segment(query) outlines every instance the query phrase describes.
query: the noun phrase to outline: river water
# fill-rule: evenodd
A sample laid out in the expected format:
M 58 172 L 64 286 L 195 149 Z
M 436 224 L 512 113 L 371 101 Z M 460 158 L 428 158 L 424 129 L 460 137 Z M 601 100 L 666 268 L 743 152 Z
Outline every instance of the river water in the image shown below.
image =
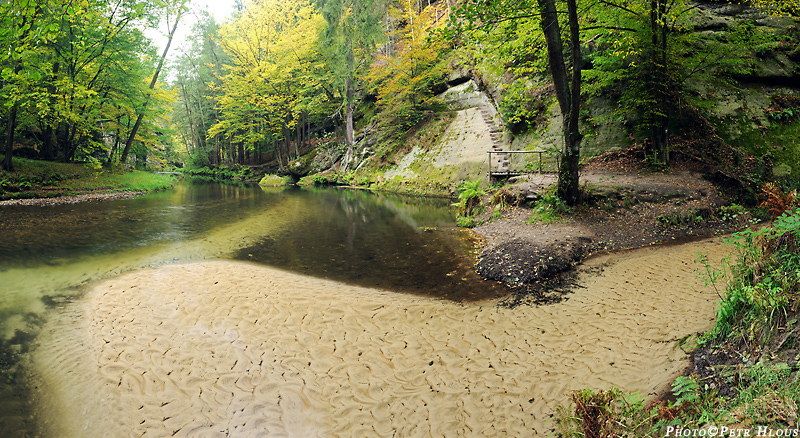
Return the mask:
M 0 326 L 0 436 L 84 437 L 89 436 L 470 436 L 543 436 L 551 431 L 550 415 L 571 389 L 616 387 L 653 396 L 687 365 L 676 340 L 713 326 L 716 295 L 698 285 L 693 262 L 698 251 L 709 251 L 713 261 L 728 252 L 719 242 L 711 240 L 604 256 L 588 262 L 575 291 L 564 303 L 538 307 L 503 308 L 494 301 L 509 290 L 479 278 L 472 269 L 471 242 L 454 227 L 454 213 L 448 201 L 336 189 L 265 188 L 184 182 L 174 190 L 128 200 L 45 207 L 6 207 L 0 210 Z
M 453 211 L 448 200 L 406 197 L 340 189 L 264 188 L 199 182 L 183 182 L 173 190 L 150 194 L 136 199 L 51 206 L 7 206 L 0 209 L 0 300 L 0 436 L 14 436 L 22 430 L 31 430 L 23 367 L 26 353 L 49 313 L 81 295 L 81 288 L 98 280 L 140 268 L 216 259 L 243 260 L 308 275 L 400 292 L 434 296 L 461 301 L 479 300 L 501 296 L 506 290 L 492 283 L 480 281 L 471 268 L 470 245 L 455 228 Z

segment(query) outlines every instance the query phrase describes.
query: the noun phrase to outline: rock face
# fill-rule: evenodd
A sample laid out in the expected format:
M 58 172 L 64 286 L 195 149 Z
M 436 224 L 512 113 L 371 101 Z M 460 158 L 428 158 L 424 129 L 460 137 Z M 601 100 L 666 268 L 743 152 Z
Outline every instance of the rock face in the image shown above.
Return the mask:
M 753 35 L 762 33 L 781 37 L 784 41 L 763 42 L 750 47 L 752 53 L 744 55 L 752 61 L 750 71 L 738 73 L 734 77 L 744 84 L 759 84 L 768 86 L 796 88 L 800 86 L 800 73 L 797 63 L 800 58 L 797 48 L 798 25 L 797 18 L 767 16 L 757 10 L 741 5 L 723 4 L 712 2 L 698 2 L 696 10 L 689 18 L 695 32 L 708 39 L 719 40 L 724 37 L 721 32 L 731 30 L 742 25 L 751 26 Z
M 384 179 L 417 180 L 427 181 L 446 185 L 450 184 L 454 185 L 461 181 L 485 177 L 488 164 L 488 151 L 503 144 L 503 139 L 496 134 L 500 132 L 501 123 L 496 109 L 491 99 L 483 92 L 478 89 L 478 85 L 471 79 L 450 88 L 438 96 L 455 112 L 455 116 L 438 143 L 427 150 L 420 146 L 415 147 L 399 161 L 397 165 L 384 174 Z
M 487 74 L 474 77 L 467 71 L 456 71 L 447 80 L 448 89 L 438 96 L 457 114 L 439 143 L 429 148 L 416 147 L 398 160 L 398 164 L 384 174 L 384 178 L 403 180 L 419 179 L 446 185 L 485 177 L 488 165 L 487 150 L 518 151 L 544 151 L 541 155 L 506 154 L 493 156 L 492 170 L 528 171 L 533 170 L 556 171 L 559 153 L 563 148 L 562 117 L 554 96 L 550 101 L 543 122 L 529 132 L 514 136 L 504 127 L 497 109 L 502 95 L 502 78 Z M 777 94 L 796 94 L 800 87 L 800 59 L 798 19 L 786 17 L 769 17 L 745 5 L 703 1 L 694 3 L 688 24 L 700 38 L 696 43 L 698 48 L 712 41 L 728 40 L 730 31 L 743 25 L 750 26 L 753 32 L 780 36 L 781 40 L 752 46 L 750 53 L 738 54 L 745 57 L 747 68 L 741 68 L 733 75 L 734 83 L 720 80 L 712 83 L 692 77 L 686 85 L 694 97 L 708 102 L 717 129 L 734 142 L 745 131 L 762 129 L 771 123 L 766 111 L 772 104 L 771 96 Z M 589 157 L 632 146 L 631 128 L 615 113 L 618 101 L 606 96 L 594 96 L 586 99 L 587 115 L 581 122 L 585 136 L 581 146 L 583 155 Z M 774 164 L 779 170 L 787 166 L 779 161 Z M 742 122 L 730 123 L 733 118 Z

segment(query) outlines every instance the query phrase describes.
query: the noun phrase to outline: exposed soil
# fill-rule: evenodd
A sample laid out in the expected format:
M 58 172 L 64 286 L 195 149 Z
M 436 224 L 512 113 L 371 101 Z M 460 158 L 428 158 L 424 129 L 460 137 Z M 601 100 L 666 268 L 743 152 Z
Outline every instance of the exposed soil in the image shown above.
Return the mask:
M 485 222 L 473 230 L 483 242 L 475 269 L 484 277 L 513 286 L 528 286 L 524 300 L 551 301 L 553 296 L 544 296 L 544 291 L 565 280 L 572 268 L 588 257 L 598 254 L 653 245 L 676 243 L 737 231 L 754 219 L 747 213 L 722 213 L 720 207 L 729 204 L 721 190 L 693 169 L 684 167 L 669 173 L 653 172 L 632 163 L 602 163 L 589 164 L 580 177 L 586 201 L 554 224 L 527 223 L 531 215 L 531 206 L 557 182 L 554 175 L 530 175 L 513 181 L 510 191 L 520 204 L 504 211 L 499 219 L 492 219 L 493 207 L 488 207 L 480 218 Z M 519 302 L 523 297 L 517 296 L 512 301 Z M 488 195 L 483 204 L 490 203 Z
M 706 343 L 692 353 L 692 366 L 690 372 L 697 375 L 707 391 L 715 391 L 721 397 L 735 396 L 746 374 L 745 370 L 758 363 L 777 364 L 786 364 L 792 372 L 800 371 L 800 337 L 795 330 L 789 330 L 790 323 L 785 320 L 797 319 L 797 311 L 790 311 L 778 325 L 774 336 L 766 346 L 754 346 L 740 340 L 735 341 L 731 339 L 721 343 L 713 342 Z

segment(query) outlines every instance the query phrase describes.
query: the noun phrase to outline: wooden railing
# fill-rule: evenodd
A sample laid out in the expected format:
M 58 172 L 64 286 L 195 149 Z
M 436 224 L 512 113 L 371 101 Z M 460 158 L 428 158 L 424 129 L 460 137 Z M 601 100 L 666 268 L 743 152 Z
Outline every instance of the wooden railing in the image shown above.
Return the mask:
M 531 151 L 501 151 L 493 150 L 487 151 L 488 157 L 488 170 L 487 175 L 490 181 L 493 178 L 517 176 L 527 174 L 543 172 L 543 163 L 542 154 L 552 152 L 539 150 Z M 537 170 L 512 170 L 510 166 L 510 161 L 509 154 L 539 154 Z M 560 153 L 556 152 L 557 170 L 560 166 Z M 493 170 L 493 157 L 498 162 Z M 497 154 L 497 158 L 492 156 Z

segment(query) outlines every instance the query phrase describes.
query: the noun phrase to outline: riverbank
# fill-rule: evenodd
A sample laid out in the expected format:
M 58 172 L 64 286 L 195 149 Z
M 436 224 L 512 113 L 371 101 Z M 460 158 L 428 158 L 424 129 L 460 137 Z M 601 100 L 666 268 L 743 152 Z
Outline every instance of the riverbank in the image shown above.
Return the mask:
M 145 194 L 148 192 L 140 191 L 124 191 L 126 192 L 100 193 L 87 193 L 76 195 L 69 195 L 44 198 L 32 198 L 4 200 L 0 201 L 0 206 L 21 205 L 35 205 L 39 206 L 54 205 L 73 204 L 82 202 L 101 201 L 124 199 L 131 199 Z
M 733 254 L 720 268 L 707 263 L 712 257 L 702 259 L 702 281 L 713 286 L 720 299 L 715 326 L 711 330 L 698 335 L 696 342 L 686 343 L 692 354 L 693 366 L 674 382 L 670 396 L 656 401 L 646 401 L 617 389 L 595 391 L 592 387 L 572 393 L 570 405 L 561 409 L 557 419 L 559 436 L 566 438 L 593 436 L 626 436 L 649 437 L 674 436 L 796 436 L 798 432 L 798 407 L 800 403 L 800 363 L 798 327 L 798 298 L 800 290 L 800 210 L 795 207 L 785 210 L 768 225 L 734 234 L 728 241 Z
M 660 393 L 688 364 L 677 340 L 713 326 L 716 295 L 699 284 L 692 264 L 697 251 L 707 251 L 719 259 L 726 249 L 716 240 L 664 248 L 649 248 L 591 260 L 580 273 L 579 286 L 569 300 L 550 306 L 498 307 L 497 301 L 463 304 L 368 289 L 244 263 L 208 262 L 135 271 L 94 285 L 45 325 L 33 361 L 38 372 L 35 400 L 52 436 L 123 435 L 190 436 L 210 432 L 245 437 L 265 434 L 308 436 L 381 436 L 395 432 L 405 436 L 481 435 L 544 436 L 554 428 L 550 416 L 569 391 L 589 386 L 600 389 L 618 387 L 648 395 Z
M 734 232 L 759 221 L 745 209 L 730 202 L 719 189 L 696 172 L 685 170 L 668 173 L 655 173 L 642 169 L 624 170 L 590 166 L 582 172 L 581 181 L 586 199 L 582 205 L 557 211 L 545 201 L 557 182 L 555 176 L 549 174 L 533 175 L 512 180 L 509 184 L 484 196 L 485 211 L 476 218 L 479 223 L 473 230 L 481 242 L 475 269 L 485 278 L 514 286 L 527 286 L 529 293 L 518 294 L 513 300 L 547 301 L 555 298 L 552 286 L 567 275 L 576 265 L 592 256 L 624 250 L 689 241 Z M 502 189 L 512 201 L 503 208 L 492 205 L 492 197 Z M 547 208 L 546 218 L 539 212 Z
M 142 193 L 166 189 L 175 185 L 176 179 L 173 175 L 132 170 L 128 171 L 119 171 L 93 167 L 77 163 L 62 163 L 18 158 L 14 158 L 15 170 L 11 172 L 0 170 L 0 205 L 39 205 L 58 204 L 111 199 L 130 198 Z

